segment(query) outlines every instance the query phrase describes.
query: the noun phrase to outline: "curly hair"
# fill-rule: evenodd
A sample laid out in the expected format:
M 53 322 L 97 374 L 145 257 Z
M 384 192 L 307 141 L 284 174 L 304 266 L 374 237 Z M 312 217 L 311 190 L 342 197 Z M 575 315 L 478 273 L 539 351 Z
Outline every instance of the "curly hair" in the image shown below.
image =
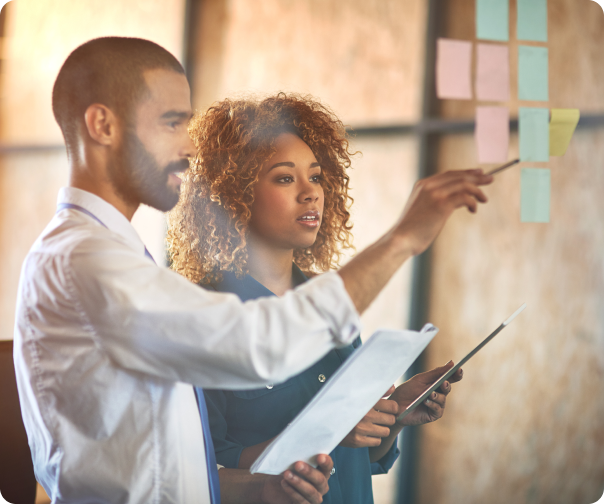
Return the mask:
M 282 132 L 291 132 L 300 137 L 311 149 L 322 169 L 321 183 L 325 199 L 322 222 L 316 240 L 311 247 L 294 250 L 294 262 L 301 270 L 311 273 L 319 273 L 337 267 L 344 248 L 352 248 L 350 215 L 348 211 L 352 198 L 348 195 L 349 178 L 345 170 L 351 166 L 349 145 L 343 123 L 326 107 L 312 97 L 281 93 L 264 99 L 253 98 L 229 99 L 216 103 L 204 113 L 193 118 L 189 127 L 197 152 L 183 180 L 180 201 L 169 215 L 167 238 L 171 267 L 194 283 L 208 283 L 221 280 L 221 271 L 233 271 L 239 278 L 248 272 L 246 238 L 256 184 L 262 164 L 276 152 L 275 141 Z

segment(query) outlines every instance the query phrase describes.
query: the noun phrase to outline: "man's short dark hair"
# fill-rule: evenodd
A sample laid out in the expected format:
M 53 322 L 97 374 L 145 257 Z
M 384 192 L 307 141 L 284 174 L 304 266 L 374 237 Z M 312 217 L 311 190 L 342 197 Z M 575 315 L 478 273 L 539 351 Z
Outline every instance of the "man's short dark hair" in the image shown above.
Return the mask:
M 68 147 L 75 142 L 78 132 L 78 125 L 83 122 L 86 109 L 92 104 L 99 103 L 107 106 L 119 117 L 129 123 L 135 106 L 147 90 L 143 75 L 144 71 L 154 69 L 165 69 L 185 74 L 183 67 L 171 53 L 154 42 L 138 38 L 116 37 L 105 37 L 91 40 L 81 45 L 72 52 L 61 67 L 53 88 L 52 104 L 54 116 L 62 131 Z

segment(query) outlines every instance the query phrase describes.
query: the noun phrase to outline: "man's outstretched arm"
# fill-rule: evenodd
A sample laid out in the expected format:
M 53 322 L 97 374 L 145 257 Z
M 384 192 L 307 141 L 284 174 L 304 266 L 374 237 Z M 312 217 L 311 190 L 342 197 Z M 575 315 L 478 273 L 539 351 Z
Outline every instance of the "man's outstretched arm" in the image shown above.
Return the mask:
M 485 203 L 487 199 L 479 186 L 491 183 L 494 177 L 488 175 L 484 175 L 481 170 L 448 171 L 422 180 L 416 183 L 400 218 L 388 232 L 376 242 L 355 256 L 352 260 L 339 270 L 347 291 L 360 314 L 366 309 L 400 266 L 411 257 L 425 251 L 437 236 L 453 211 L 458 208 L 465 207 L 472 213 L 476 213 L 478 202 Z

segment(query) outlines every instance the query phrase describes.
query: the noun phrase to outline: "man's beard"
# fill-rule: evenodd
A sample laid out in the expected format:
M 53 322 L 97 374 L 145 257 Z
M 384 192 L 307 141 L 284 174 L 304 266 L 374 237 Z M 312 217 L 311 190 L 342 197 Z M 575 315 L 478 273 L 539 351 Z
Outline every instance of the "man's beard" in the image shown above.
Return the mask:
M 144 204 L 161 211 L 171 210 L 177 203 L 180 195 L 180 186 L 173 187 L 168 184 L 168 178 L 170 173 L 185 171 L 189 166 L 188 160 L 183 159 L 170 163 L 164 167 L 160 167 L 153 155 L 147 150 L 136 134 L 131 131 L 125 131 L 122 144 L 115 157 L 109 164 L 109 178 L 115 189 L 116 193 L 128 203 L 133 205 Z

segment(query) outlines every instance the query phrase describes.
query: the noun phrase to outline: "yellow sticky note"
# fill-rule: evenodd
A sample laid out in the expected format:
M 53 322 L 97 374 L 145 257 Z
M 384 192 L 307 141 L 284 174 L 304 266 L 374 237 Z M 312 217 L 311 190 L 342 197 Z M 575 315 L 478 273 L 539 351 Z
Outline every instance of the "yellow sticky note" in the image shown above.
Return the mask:
M 564 155 L 568 147 L 573 134 L 579 121 L 580 113 L 579 109 L 551 109 L 550 134 L 550 138 L 549 147 L 551 156 L 560 156 Z

